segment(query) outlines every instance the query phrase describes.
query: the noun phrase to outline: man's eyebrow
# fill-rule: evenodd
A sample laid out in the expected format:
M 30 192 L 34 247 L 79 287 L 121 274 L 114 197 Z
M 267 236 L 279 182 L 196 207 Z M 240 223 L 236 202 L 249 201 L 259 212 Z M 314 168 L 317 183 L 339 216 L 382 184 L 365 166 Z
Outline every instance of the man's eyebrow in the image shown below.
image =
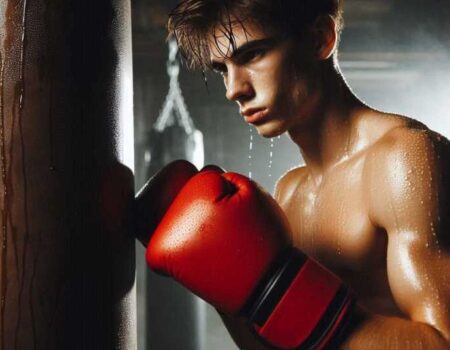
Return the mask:
M 275 45 L 278 41 L 275 37 L 271 37 L 269 38 L 260 39 L 256 40 L 248 41 L 244 44 L 234 50 L 231 55 L 231 58 L 238 56 L 245 52 L 262 46 L 266 46 L 270 47 Z
M 248 41 L 237 48 L 232 52 L 229 58 L 232 59 L 241 55 L 247 51 L 263 46 L 271 47 L 276 45 L 279 40 L 273 36 L 269 38 L 260 39 L 256 40 Z M 216 70 L 221 71 L 224 65 L 222 62 L 211 60 L 211 67 Z

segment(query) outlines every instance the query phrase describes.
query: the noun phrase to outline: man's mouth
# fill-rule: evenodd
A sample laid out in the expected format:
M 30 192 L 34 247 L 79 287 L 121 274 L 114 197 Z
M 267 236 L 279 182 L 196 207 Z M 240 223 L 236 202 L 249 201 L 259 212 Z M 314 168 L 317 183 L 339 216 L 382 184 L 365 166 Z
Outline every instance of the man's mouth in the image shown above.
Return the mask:
M 241 113 L 247 123 L 254 124 L 258 123 L 264 120 L 264 119 L 268 114 L 268 109 L 266 108 L 247 108 L 249 109 L 242 110 Z

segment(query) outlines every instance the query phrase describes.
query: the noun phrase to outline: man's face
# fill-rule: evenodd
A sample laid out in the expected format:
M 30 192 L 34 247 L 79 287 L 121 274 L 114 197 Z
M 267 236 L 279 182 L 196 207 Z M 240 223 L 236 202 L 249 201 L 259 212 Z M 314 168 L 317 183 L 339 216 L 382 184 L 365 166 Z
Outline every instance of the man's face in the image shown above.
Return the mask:
M 223 34 L 223 28 L 217 28 L 211 36 L 209 45 L 213 70 L 219 73 L 223 76 L 226 89 L 226 96 L 229 100 L 236 101 L 245 120 L 256 127 L 259 134 L 265 137 L 272 137 L 277 136 L 292 128 L 297 127 L 306 122 L 313 113 L 319 97 L 315 82 L 314 65 L 311 53 L 294 54 L 294 50 L 301 50 L 301 46 L 287 39 L 281 40 L 274 36 L 267 34 L 255 23 L 247 21 L 242 24 L 238 23 L 231 27 L 235 43 L 234 50 L 230 38 Z

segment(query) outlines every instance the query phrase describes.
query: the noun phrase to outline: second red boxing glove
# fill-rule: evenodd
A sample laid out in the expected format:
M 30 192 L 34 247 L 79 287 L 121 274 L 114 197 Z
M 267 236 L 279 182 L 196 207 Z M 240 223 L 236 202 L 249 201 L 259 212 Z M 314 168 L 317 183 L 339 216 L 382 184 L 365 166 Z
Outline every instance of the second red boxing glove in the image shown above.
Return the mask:
M 275 201 L 252 181 L 239 174 L 214 171 L 206 171 L 196 175 L 187 182 L 174 201 L 160 223 L 147 249 L 147 261 L 154 270 L 173 277 L 186 287 L 224 313 L 246 316 L 253 324 L 258 334 L 268 343 L 282 349 L 321 349 L 335 339 L 346 323 L 354 300 L 352 294 L 335 275 L 291 246 L 288 239 L 289 228 L 284 214 Z
M 134 206 L 134 213 L 135 235 L 138 240 L 146 247 L 151 236 L 170 205 L 178 193 L 191 177 L 193 177 L 198 171 L 194 165 L 185 160 L 176 160 L 167 165 L 151 178 L 147 182 L 136 195 Z

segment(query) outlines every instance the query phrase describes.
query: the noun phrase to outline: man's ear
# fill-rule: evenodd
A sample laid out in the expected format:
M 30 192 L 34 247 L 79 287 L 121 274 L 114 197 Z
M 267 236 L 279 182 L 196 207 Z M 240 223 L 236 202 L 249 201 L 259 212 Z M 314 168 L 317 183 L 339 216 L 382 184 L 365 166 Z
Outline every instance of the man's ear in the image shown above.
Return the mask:
M 336 23 L 332 16 L 324 15 L 317 18 L 313 25 L 313 29 L 315 44 L 315 51 L 316 57 L 320 60 L 325 60 L 331 57 L 336 50 L 337 42 L 337 36 Z

